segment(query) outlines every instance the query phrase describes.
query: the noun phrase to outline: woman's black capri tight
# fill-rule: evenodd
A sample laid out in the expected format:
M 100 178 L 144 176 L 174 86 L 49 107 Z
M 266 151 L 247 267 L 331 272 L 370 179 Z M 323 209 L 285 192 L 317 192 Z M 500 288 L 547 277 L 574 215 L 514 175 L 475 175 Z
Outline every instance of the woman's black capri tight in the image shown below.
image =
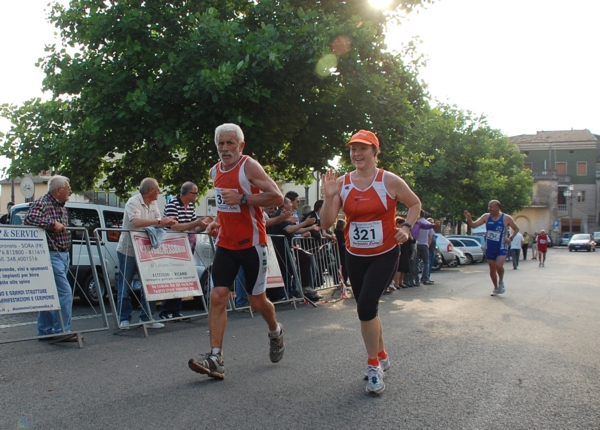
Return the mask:
M 353 255 L 346 251 L 346 262 L 351 283 L 353 294 L 356 301 L 359 320 L 364 321 L 369 321 L 378 316 L 378 310 L 379 300 L 388 286 L 390 285 L 396 272 L 399 258 L 399 247 L 397 246 L 391 250 L 383 254 L 372 256 L 359 256 Z

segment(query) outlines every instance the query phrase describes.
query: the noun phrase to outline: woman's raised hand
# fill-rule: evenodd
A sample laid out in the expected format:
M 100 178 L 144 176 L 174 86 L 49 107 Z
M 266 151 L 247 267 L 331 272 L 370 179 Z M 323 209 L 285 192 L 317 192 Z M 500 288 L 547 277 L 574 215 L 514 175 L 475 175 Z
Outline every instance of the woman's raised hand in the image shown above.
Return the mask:
M 321 187 L 323 191 L 325 198 L 331 198 L 340 193 L 342 186 L 342 181 L 338 181 L 338 174 L 336 170 L 330 169 L 321 177 Z

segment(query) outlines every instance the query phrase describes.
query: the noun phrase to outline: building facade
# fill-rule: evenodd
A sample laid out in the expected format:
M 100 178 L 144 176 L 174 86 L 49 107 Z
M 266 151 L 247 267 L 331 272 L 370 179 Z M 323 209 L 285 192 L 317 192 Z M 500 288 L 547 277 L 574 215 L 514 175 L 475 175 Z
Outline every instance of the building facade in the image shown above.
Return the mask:
M 522 135 L 510 137 L 511 141 L 515 143 L 526 157 L 525 166 L 531 170 L 535 182 L 530 206 L 513 215 L 520 229 L 530 233 L 544 229 L 551 234 L 554 243 L 558 243 L 559 237 L 571 233 L 599 231 L 599 176 L 597 166 L 600 153 L 600 138 L 587 130 L 568 130 L 566 131 L 541 131 L 533 135 Z

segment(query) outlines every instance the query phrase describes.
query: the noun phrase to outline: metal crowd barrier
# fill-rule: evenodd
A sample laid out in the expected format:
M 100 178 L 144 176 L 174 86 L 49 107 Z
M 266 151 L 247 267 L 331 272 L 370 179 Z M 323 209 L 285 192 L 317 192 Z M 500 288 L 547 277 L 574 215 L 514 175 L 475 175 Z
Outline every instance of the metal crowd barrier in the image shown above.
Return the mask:
M 298 279 L 304 293 L 314 290 L 318 292 L 324 290 L 332 290 L 332 298 L 338 290 L 344 297 L 345 293 L 345 285 L 341 273 L 341 261 L 337 244 L 327 239 L 319 239 L 300 237 L 294 237 L 292 241 L 293 254 L 297 265 Z
M 148 336 L 147 325 L 158 322 L 162 323 L 169 322 L 187 321 L 208 315 L 211 279 L 211 268 L 214 255 L 214 244 L 210 236 L 203 234 L 188 233 L 188 236 L 194 234 L 196 246 L 193 255 L 193 259 L 201 290 L 203 295 L 182 298 L 183 301 L 193 301 L 192 309 L 186 309 L 183 317 L 177 317 L 166 320 L 158 318 L 160 311 L 158 303 L 162 304 L 162 300 L 157 302 L 147 301 L 149 308 L 148 321 L 131 322 L 127 328 L 120 327 L 118 302 L 115 297 L 118 293 L 118 278 L 123 275 L 122 269 L 119 265 L 116 248 L 109 250 L 105 249 L 104 253 L 108 256 L 105 260 L 106 265 L 102 266 L 104 279 L 110 279 L 111 294 L 107 294 L 105 289 L 102 295 L 107 295 L 112 309 L 112 314 L 116 329 L 115 334 L 121 334 L 134 328 L 142 328 L 146 338 Z M 141 298 L 143 289 L 139 271 L 139 264 L 136 263 L 136 273 L 132 281 L 125 284 L 130 298 L 134 314 L 145 305 Z M 109 237 L 117 237 L 121 234 L 128 234 L 132 232 L 146 234 L 145 230 L 113 228 L 99 228 L 95 230 L 96 236 L 105 231 Z M 170 235 L 184 233 L 164 229 L 165 239 Z M 104 252 L 101 248 L 106 243 L 98 243 L 99 252 Z
M 210 290 L 212 286 L 212 270 L 215 251 L 215 245 L 212 237 L 204 233 L 187 233 L 195 235 L 195 243 L 194 260 L 202 291 L 202 296 L 194 296 L 183 300 L 192 299 L 194 303 L 192 311 L 185 309 L 183 317 L 178 317 L 167 320 L 155 319 L 159 312 L 155 307 L 156 303 L 148 302 L 152 313 L 149 321 L 130 323 L 127 329 L 140 328 L 144 329 L 144 336 L 148 336 L 146 324 L 157 322 L 165 323 L 183 320 L 187 321 L 207 315 L 210 304 Z M 114 297 L 117 293 L 117 277 L 122 275 L 118 262 L 116 251 L 108 252 L 99 248 L 105 243 L 98 243 L 99 251 L 107 255 L 102 274 L 103 279 L 111 279 L 112 290 L 113 294 L 108 294 L 115 325 L 117 329 L 116 333 L 123 333 L 124 330 L 120 328 L 118 304 Z M 296 301 L 304 301 L 301 288 L 291 290 L 287 288 L 269 288 L 268 293 L 273 304 L 293 303 L 296 308 Z M 237 279 L 230 296 L 227 311 L 249 311 L 253 318 L 253 311 L 248 303 L 239 303 L 238 294 L 245 295 L 245 290 L 241 292 Z M 141 308 L 143 304 L 141 298 L 142 284 L 138 274 L 131 283 L 126 284 L 134 308 Z M 101 236 L 102 231 L 116 235 L 133 232 L 144 233 L 144 230 L 125 230 L 118 228 L 95 229 L 95 235 Z M 289 247 L 286 242 L 285 252 L 288 256 L 288 260 L 292 261 Z M 182 233 L 166 230 L 165 235 Z M 297 283 L 298 277 L 293 276 L 292 281 Z M 291 294 L 293 290 L 300 292 L 295 296 Z M 294 273 L 295 268 L 293 264 L 289 269 Z M 270 261 L 270 265 L 277 264 L 277 261 Z M 115 270 L 112 276 L 110 268 Z
M 109 326 L 106 309 L 103 302 L 92 302 L 83 290 L 85 282 L 99 284 L 97 269 L 103 267 L 104 262 L 93 251 L 92 242 L 99 242 L 94 238 L 90 239 L 87 229 L 80 227 L 68 227 L 67 229 L 75 238 L 69 251 L 70 263 L 68 274 L 68 278 L 72 288 L 72 300 L 79 305 L 72 307 L 72 322 L 70 335 L 77 335 L 77 342 L 79 347 L 83 347 L 82 338 L 83 333 L 108 330 Z M 37 323 L 38 311 L 31 312 L 0 314 L 0 327 L 2 331 L 0 335 L 0 343 L 6 343 L 38 339 L 47 340 L 51 343 L 63 341 L 66 336 L 62 310 L 58 310 L 60 320 L 63 333 L 58 335 L 34 336 L 30 333 L 37 330 Z M 6 229 L 22 230 L 31 229 L 38 229 L 45 234 L 38 226 L 10 225 Z M 51 270 L 45 272 L 45 276 L 52 276 L 51 282 L 55 282 Z M 32 264 L 27 267 L 28 273 L 36 264 L 32 259 Z M 26 250 L 24 255 L 28 255 L 29 251 L 38 252 L 38 250 Z M 46 235 L 47 240 L 50 244 L 52 239 Z M 78 302 L 74 301 L 75 297 L 79 298 Z
M 71 265 L 69 271 L 69 279 L 72 286 L 72 296 L 80 298 L 73 316 L 72 333 L 78 335 L 78 343 L 81 348 L 81 333 L 110 329 L 108 316 L 112 314 L 117 334 L 125 332 L 119 326 L 119 311 L 116 299 L 118 277 L 122 275 L 116 251 L 116 246 L 120 234 L 134 232 L 146 233 L 142 230 L 124 230 L 120 228 L 99 228 L 94 230 L 94 236 L 90 239 L 88 232 L 84 227 L 69 227 L 68 231 L 73 232 L 75 237 L 70 251 Z M 285 236 L 270 235 L 276 261 L 270 261 L 269 265 L 278 265 L 284 281 L 284 287 L 268 288 L 268 296 L 274 304 L 296 303 L 305 301 L 303 289 L 320 290 L 334 289 L 333 294 L 344 287 L 341 277 L 340 260 L 337 245 L 327 240 L 316 240 L 312 238 L 293 238 L 291 249 Z M 157 322 L 171 322 L 189 320 L 207 315 L 210 304 L 210 289 L 212 285 L 212 267 L 215 251 L 215 245 L 212 237 L 203 233 L 195 234 L 196 244 L 193 258 L 203 295 L 190 297 L 194 302 L 192 313 L 185 309 L 185 316 L 167 320 L 155 319 L 155 303 L 149 302 L 150 308 L 149 321 L 130 323 L 129 328 L 142 328 L 146 337 L 148 336 L 146 324 Z M 21 314 L 0 315 L 0 329 L 14 329 L 15 334 L 13 338 L 4 337 L 5 331 L 0 336 L 0 343 L 37 339 L 40 337 L 28 335 L 29 326 L 36 325 L 37 311 Z M 135 311 L 143 306 L 141 298 L 142 283 L 138 273 L 127 287 Z M 233 288 L 226 311 L 240 311 L 249 310 L 252 317 L 253 312 L 249 305 L 236 302 L 238 288 Z M 108 313 L 103 300 L 107 297 L 113 313 Z M 27 229 L 38 228 L 27 226 L 11 226 L 12 228 Z M 178 232 L 164 231 L 167 235 Z

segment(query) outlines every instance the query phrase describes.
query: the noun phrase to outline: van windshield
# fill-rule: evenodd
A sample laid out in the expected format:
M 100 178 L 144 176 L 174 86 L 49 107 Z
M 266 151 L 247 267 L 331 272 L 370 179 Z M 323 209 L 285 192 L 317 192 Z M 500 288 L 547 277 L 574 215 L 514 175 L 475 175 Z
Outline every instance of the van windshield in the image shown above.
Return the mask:
M 27 206 L 22 206 L 24 207 L 13 208 L 11 212 L 10 224 L 13 225 L 23 225 L 25 219 L 29 211 L 29 207 Z

